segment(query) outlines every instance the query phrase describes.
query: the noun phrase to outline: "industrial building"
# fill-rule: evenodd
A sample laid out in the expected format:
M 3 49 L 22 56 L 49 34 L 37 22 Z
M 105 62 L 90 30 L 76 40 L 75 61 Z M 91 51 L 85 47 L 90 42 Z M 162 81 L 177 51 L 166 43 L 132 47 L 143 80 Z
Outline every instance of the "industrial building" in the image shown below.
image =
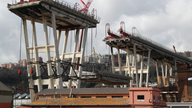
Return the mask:
M 3 108 L 12 108 L 13 104 L 13 90 L 12 90 L 5 85 L 1 82 L 0 83 L 0 107 Z

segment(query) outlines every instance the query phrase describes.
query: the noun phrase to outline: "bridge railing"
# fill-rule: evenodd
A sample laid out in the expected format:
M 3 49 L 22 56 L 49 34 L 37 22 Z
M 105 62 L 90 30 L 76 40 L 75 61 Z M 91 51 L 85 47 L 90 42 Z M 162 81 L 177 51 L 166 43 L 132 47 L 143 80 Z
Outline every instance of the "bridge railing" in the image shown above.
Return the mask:
M 161 44 L 154 41 L 143 36 L 139 34 L 135 33 L 134 36 L 137 37 L 138 37 L 153 44 L 157 45 L 159 47 L 163 48 L 172 52 L 175 53 L 174 50 L 167 47 Z M 188 56 L 180 54 L 181 53 L 176 53 L 181 56 L 189 59 Z
M 134 33 L 134 36 L 137 37 L 138 37 L 144 40 L 149 42 L 162 48 L 170 51 L 174 53 L 176 53 L 172 50 L 174 49 L 171 49 L 161 44 L 154 41 L 143 36 L 137 33 Z

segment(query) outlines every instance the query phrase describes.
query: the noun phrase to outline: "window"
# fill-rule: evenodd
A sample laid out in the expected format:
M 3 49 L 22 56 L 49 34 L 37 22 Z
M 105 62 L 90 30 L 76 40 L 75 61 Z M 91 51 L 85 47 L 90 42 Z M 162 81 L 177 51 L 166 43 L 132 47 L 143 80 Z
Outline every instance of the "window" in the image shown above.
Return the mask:
M 153 95 L 153 102 L 155 102 L 155 95 Z
M 81 96 L 81 98 L 91 98 L 91 96 Z
M 137 101 L 143 102 L 145 100 L 144 95 L 137 95 Z
M 96 96 L 96 98 L 107 98 L 107 96 Z
M 112 96 L 112 98 L 123 98 L 123 96 Z

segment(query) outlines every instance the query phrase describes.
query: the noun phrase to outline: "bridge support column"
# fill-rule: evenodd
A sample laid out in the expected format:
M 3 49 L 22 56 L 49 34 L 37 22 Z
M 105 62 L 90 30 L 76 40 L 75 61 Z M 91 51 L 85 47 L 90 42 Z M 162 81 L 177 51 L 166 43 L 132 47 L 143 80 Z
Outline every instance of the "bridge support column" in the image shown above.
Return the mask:
M 138 74 L 137 61 L 136 46 L 136 44 L 134 44 L 134 52 L 135 64 L 136 76 L 136 87 L 139 87 Z
M 43 25 L 44 31 L 45 42 L 46 52 L 47 64 L 47 68 L 49 79 L 49 83 L 48 87 L 49 89 L 53 89 L 54 88 L 53 83 L 53 77 L 52 79 L 53 72 L 51 67 L 50 52 L 48 46 L 49 45 L 48 40 L 47 24 L 47 21 L 45 16 L 42 17 L 43 21 Z
M 151 53 L 151 49 L 149 49 L 148 54 L 148 59 L 147 70 L 146 83 L 146 87 L 148 87 L 149 76 L 149 72 L 150 60 Z
M 164 68 L 162 63 L 161 63 L 162 75 L 163 77 L 164 75 Z
M 171 77 L 172 75 L 172 66 L 170 64 L 169 69 L 169 73 Z
M 31 63 L 30 58 L 30 53 L 28 49 L 29 45 L 29 44 L 28 40 L 29 42 L 28 38 L 27 25 L 26 19 L 22 19 L 23 21 L 24 36 L 25 42 L 26 55 L 27 61 L 27 69 L 29 80 L 28 78 L 29 84 L 29 88 L 34 88 L 34 83 L 32 77 L 32 73 L 30 73 L 31 66 L 32 68 L 30 61 Z M 29 89 L 30 94 L 30 98 L 31 102 L 34 102 L 35 101 L 34 94 L 34 90 L 33 89 Z
M 165 66 L 165 76 L 167 76 L 167 70 L 168 72 L 167 63 Z
M 85 47 L 87 39 L 88 29 L 88 27 L 86 27 L 84 31 L 83 41 L 81 49 L 81 55 L 79 64 L 83 64 L 84 60 L 83 59 L 84 57 Z M 79 74 L 78 75 L 79 79 L 77 80 L 78 84 L 78 86 L 76 87 L 80 88 L 81 82 L 82 68 L 82 66 L 79 66 Z
M 33 18 L 32 18 L 31 22 L 32 28 L 32 32 L 33 36 L 32 34 L 33 38 L 33 47 L 32 45 L 35 57 L 35 63 L 36 73 L 38 85 L 37 84 L 38 88 L 38 92 L 40 92 L 42 89 L 41 75 L 40 68 L 39 59 L 38 52 L 36 48 L 37 44 L 36 31 L 35 22 Z
M 59 75 L 59 88 L 63 88 L 63 83 L 61 74 L 61 70 L 60 66 L 61 68 L 59 53 L 58 42 L 56 28 L 56 22 L 55 15 L 52 11 L 52 24 L 53 32 L 54 42 L 55 48 L 54 46 L 55 50 L 56 59 L 57 61 L 56 62 L 56 66 L 57 72 Z
M 66 52 L 67 44 L 68 40 L 67 42 L 68 39 L 69 31 L 68 28 L 65 32 L 65 34 L 63 46 L 62 53 L 61 60 L 64 60 L 65 56 L 64 58 L 65 55 L 64 55 Z
M 119 70 L 119 74 L 122 75 L 122 71 L 121 64 L 120 52 L 118 48 L 118 58 Z
M 111 56 L 112 68 L 112 73 L 115 74 L 114 67 L 114 56 L 113 51 L 113 47 L 111 47 Z
M 79 29 L 77 29 L 76 32 L 75 40 L 74 45 L 73 53 L 71 63 L 75 63 L 76 57 L 75 58 L 75 53 L 77 50 L 77 44 L 79 40 Z M 74 76 L 73 68 L 71 66 L 70 71 L 69 77 L 70 76 Z M 73 87 L 72 82 L 72 81 L 70 78 L 69 83 L 69 89 L 72 85 Z M 75 86 L 77 86 L 76 84 Z
M 156 62 L 156 71 L 157 77 L 159 77 L 158 64 L 157 60 Z
M 143 71 L 143 58 L 144 52 L 141 57 L 141 67 L 140 80 L 139 87 L 142 87 L 142 83 Z
M 126 57 L 127 61 L 126 59 L 128 69 L 127 73 L 127 75 L 129 71 L 129 75 L 131 78 L 131 73 L 130 60 L 130 55 L 129 48 L 127 48 L 127 59 Z M 132 87 L 133 82 L 134 81 L 130 80 L 130 87 Z
M 133 67 L 135 67 L 135 58 L 133 53 L 132 55 L 132 63 L 131 74 L 132 80 L 132 84 L 134 84 L 134 80 L 135 80 L 134 76 L 134 72 Z

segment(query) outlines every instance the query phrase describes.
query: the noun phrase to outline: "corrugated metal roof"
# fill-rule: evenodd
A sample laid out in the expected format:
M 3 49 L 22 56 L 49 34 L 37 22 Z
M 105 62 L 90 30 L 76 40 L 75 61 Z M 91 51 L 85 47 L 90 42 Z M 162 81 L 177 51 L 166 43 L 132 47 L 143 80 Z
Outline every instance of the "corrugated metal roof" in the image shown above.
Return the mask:
M 13 93 L 13 90 L 12 90 L 0 81 L 0 90 L 7 91 L 12 91 Z
M 73 89 L 72 94 L 127 94 L 129 93 L 128 88 L 76 88 L 78 89 Z M 39 95 L 45 95 L 56 94 L 60 94 L 60 89 L 45 89 L 36 94 Z M 71 89 L 61 89 L 61 94 L 69 94 Z
M 34 102 L 29 104 L 29 106 L 43 106 L 41 105 L 47 106 L 51 106 L 60 105 L 60 102 L 62 106 L 95 106 L 93 105 L 102 106 L 109 106 L 114 105 L 112 106 L 116 105 L 115 106 L 129 105 L 129 99 L 119 98 L 62 98 L 60 101 L 60 98 L 54 98 L 50 99 L 49 98 L 45 99 L 38 99 L 38 100 Z

